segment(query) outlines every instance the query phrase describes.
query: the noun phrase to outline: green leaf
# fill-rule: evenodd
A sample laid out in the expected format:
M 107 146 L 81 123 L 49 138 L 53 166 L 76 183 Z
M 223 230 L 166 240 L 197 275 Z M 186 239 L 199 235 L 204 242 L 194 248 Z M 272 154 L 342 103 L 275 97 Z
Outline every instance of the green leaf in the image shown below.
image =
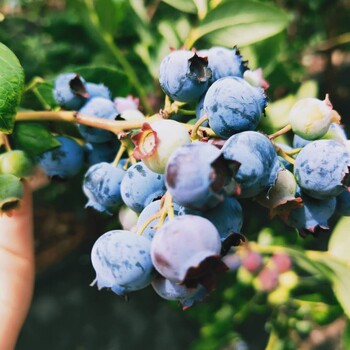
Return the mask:
M 19 202 L 23 197 L 24 191 L 23 185 L 19 178 L 13 175 L 9 174 L 0 174 L 0 215 L 2 210 L 3 212 L 16 208 L 18 206 Z
M 196 6 L 192 0 L 163 0 L 163 2 L 183 12 L 190 13 L 197 13 L 197 11 Z
M 350 223 L 350 217 L 342 217 L 338 222 L 333 231 L 330 239 L 328 249 L 329 247 L 329 253 L 336 258 L 341 259 L 350 264 L 350 253 L 349 255 L 350 237 L 349 231 Z
M 193 0 L 197 8 L 197 14 L 199 19 L 203 19 L 207 14 L 208 10 L 208 0 Z
M 111 34 L 115 33 L 121 21 L 125 14 L 125 9 L 128 5 L 128 2 L 125 0 L 121 0 L 117 1 L 113 0 L 95 0 L 95 5 L 96 13 L 100 19 L 101 25 L 105 31 Z
M 44 152 L 53 148 L 60 146 L 60 142 L 56 140 L 44 125 L 39 123 L 29 122 L 18 122 L 15 126 L 13 134 L 14 138 L 15 146 L 17 149 L 21 149 L 25 151 L 29 154 L 34 156 L 39 155 Z
M 128 77 L 120 70 L 112 66 L 102 66 L 104 67 L 96 66 L 81 66 L 77 67 L 72 67 L 71 70 L 80 75 L 88 82 L 101 83 L 108 87 L 111 92 L 113 97 L 120 96 L 125 96 L 129 94 L 130 90 L 130 83 Z
M 275 35 L 285 29 L 289 21 L 289 17 L 287 13 L 273 5 L 263 3 L 250 0 L 243 1 L 237 0 L 231 0 L 233 1 L 223 2 L 212 10 L 207 15 L 197 28 L 194 29 L 186 44 L 186 47 L 192 47 L 195 42 L 204 36 L 211 44 L 232 47 L 236 45 L 242 46 L 251 44 Z
M 20 101 L 20 100 L 24 86 L 24 71 L 18 59 L 10 49 L 1 43 L 0 44 L 0 119 L 0 131 L 7 133 L 11 133 L 13 129 L 17 107 Z
M 332 282 L 333 290 L 339 302 L 348 318 L 350 318 L 350 265 L 345 261 L 336 258 L 326 252 L 309 252 L 309 256 L 315 261 L 317 261 L 325 265 L 332 272 L 327 277 Z

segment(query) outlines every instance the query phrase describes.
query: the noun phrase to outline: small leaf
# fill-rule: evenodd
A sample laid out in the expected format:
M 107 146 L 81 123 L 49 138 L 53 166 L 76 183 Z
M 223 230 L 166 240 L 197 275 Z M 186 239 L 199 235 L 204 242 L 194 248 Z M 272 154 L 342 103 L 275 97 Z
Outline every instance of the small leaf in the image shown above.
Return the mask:
M 44 125 L 39 123 L 25 122 L 19 122 L 21 123 L 16 123 L 13 134 L 14 138 L 15 146 L 17 149 L 21 149 L 25 151 L 29 154 L 34 156 L 39 155 L 44 152 L 53 148 L 60 146 L 60 143 L 52 135 Z
M 221 3 L 211 11 L 210 11 L 201 23 L 198 28 L 194 29 L 191 36 L 186 43 L 186 47 L 192 47 L 197 40 L 205 36 L 213 45 L 230 46 L 238 45 L 242 46 L 254 43 L 277 34 L 286 28 L 289 20 L 287 13 L 275 6 L 255 1 L 247 0 L 243 2 L 239 0 L 234 0 Z
M 13 129 L 17 107 L 20 101 L 20 100 L 24 86 L 24 72 L 22 67 L 17 58 L 11 50 L 1 43 L 0 44 L 0 119 L 0 131 L 7 133 L 11 133 Z
M 102 66 L 104 67 L 96 66 L 80 66 L 78 67 L 72 67 L 71 71 L 81 75 L 87 82 L 93 82 L 98 84 L 102 83 L 109 88 L 113 96 L 125 96 L 129 94 L 130 90 L 130 83 L 127 76 L 120 70 L 114 67 L 110 66 Z
M 333 231 L 330 239 L 328 249 L 329 247 L 329 253 L 336 258 L 341 259 L 350 264 L 350 256 L 349 252 L 350 240 L 350 234 L 349 230 L 350 224 L 350 217 L 342 217 L 338 222 Z
M 183 12 L 190 13 L 196 13 L 197 11 L 196 6 L 192 0 L 164 0 L 162 1 L 170 6 L 174 7 L 174 8 Z
M 23 197 L 24 191 L 23 185 L 19 178 L 13 175 L 9 174 L 0 174 L 0 214 L 1 216 L 1 211 L 5 212 L 15 208 L 18 206 L 19 202 Z

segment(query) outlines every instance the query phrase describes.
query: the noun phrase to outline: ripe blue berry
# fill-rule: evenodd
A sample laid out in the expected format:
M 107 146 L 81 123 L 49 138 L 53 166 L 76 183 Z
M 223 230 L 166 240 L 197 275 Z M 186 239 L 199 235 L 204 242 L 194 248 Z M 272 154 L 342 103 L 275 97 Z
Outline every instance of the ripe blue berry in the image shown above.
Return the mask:
M 180 205 L 193 209 L 206 210 L 214 207 L 223 201 L 226 188 L 225 186 L 229 187 L 232 178 L 232 174 L 224 161 L 220 157 L 220 150 L 211 144 L 200 142 L 195 142 L 179 148 L 171 155 L 167 164 L 165 176 L 167 189 L 173 197 L 174 201 Z
M 334 197 L 327 199 L 323 200 L 315 199 L 303 193 L 301 195 L 303 202 L 303 206 L 299 208 L 292 210 L 285 222 L 290 226 L 296 228 L 301 236 L 304 237 L 308 234 L 316 235 L 320 232 L 325 231 L 329 229 L 328 223 L 328 219 L 332 216 L 335 210 L 336 206 L 336 198 Z
M 164 175 L 158 174 L 152 171 L 142 162 L 138 162 L 129 168 L 126 173 L 121 184 L 121 192 L 124 203 L 130 208 L 136 212 L 140 213 L 146 206 L 154 200 L 164 195 L 166 191 L 164 180 Z
M 92 264 L 96 273 L 96 278 L 92 284 L 97 283 L 98 289 L 105 288 L 111 288 L 113 292 L 119 295 L 124 295 L 132 291 L 143 289 L 151 283 L 153 276 L 153 267 L 150 255 L 150 241 L 143 237 L 129 231 L 121 230 L 113 230 L 107 232 L 98 238 L 92 249 L 91 256 Z
M 213 83 L 208 90 L 205 96 L 203 108 L 209 119 L 209 124 L 215 133 L 222 138 L 227 139 L 232 135 L 239 132 L 249 130 L 255 130 L 260 120 L 260 118 L 267 104 L 266 96 L 263 89 L 254 87 L 241 78 L 237 77 L 225 77 Z
M 98 84 L 87 82 L 86 85 L 86 89 L 89 96 L 89 98 L 100 97 L 106 98 L 107 99 L 111 99 L 111 93 L 108 87 L 107 87 L 103 84 Z
M 118 114 L 114 104 L 111 100 L 101 97 L 94 97 L 87 102 L 80 110 L 80 113 L 92 116 L 106 119 L 110 120 L 114 120 Z M 80 132 L 87 142 L 100 143 L 106 142 L 110 140 L 114 137 L 114 134 L 108 131 L 91 127 L 85 125 L 79 124 L 78 127 Z
M 206 58 L 199 57 L 191 51 L 185 50 L 175 50 L 163 59 L 160 65 L 159 78 L 160 85 L 164 92 L 173 100 L 184 102 L 191 102 L 197 100 L 207 89 L 211 75 L 210 71 L 207 67 L 208 63 Z
M 238 49 L 235 46 L 232 50 L 224 47 L 212 47 L 207 51 L 208 63 L 208 68 L 210 68 L 212 72 L 211 83 L 221 78 L 229 76 L 236 76 L 242 78 L 245 70 L 247 69 L 246 64 L 242 59 Z
M 173 282 L 158 275 L 152 282 L 152 286 L 156 293 L 161 297 L 167 300 L 175 300 L 179 301 L 182 305 L 184 310 L 192 306 L 194 302 L 200 301 L 207 295 L 207 291 L 204 286 L 199 285 L 195 288 L 187 288 L 177 283 Z
M 65 73 L 60 75 L 55 79 L 53 93 L 54 98 L 59 105 L 64 108 L 70 110 L 78 110 L 89 96 L 86 90 L 86 85 L 84 79 L 78 75 L 74 73 Z
M 242 228 L 243 220 L 243 215 L 242 208 L 238 200 L 232 197 L 224 197 L 226 198 L 215 207 L 211 209 L 203 211 L 193 210 L 183 207 L 179 207 L 180 215 L 189 214 L 202 216 L 212 222 L 218 231 L 222 241 L 226 239 L 230 234 L 236 233 L 240 233 Z
M 119 167 L 117 167 L 112 164 L 105 162 L 94 164 L 89 168 L 84 177 L 83 184 L 83 190 L 88 199 L 87 207 L 92 207 L 99 211 L 110 213 L 111 210 L 117 206 L 123 203 L 120 190 L 121 183 L 126 171 Z
M 347 149 L 343 145 L 336 141 L 332 140 L 318 140 L 308 144 L 301 150 L 297 156 L 294 168 L 294 173 L 298 183 L 304 192 L 316 199 L 327 199 L 340 194 L 348 185 L 348 176 L 350 164 L 350 155 Z
M 38 157 L 38 162 L 48 176 L 56 178 L 65 179 L 71 177 L 75 175 L 79 172 L 83 165 L 84 159 L 84 154 L 83 147 L 79 145 L 76 141 L 71 138 L 63 136 L 57 136 L 55 137 L 61 144 L 60 146 L 45 152 Z
M 221 242 L 220 237 L 214 225 L 208 220 L 199 216 L 189 215 L 182 215 L 168 221 L 158 230 L 151 243 L 151 255 L 154 266 L 162 276 L 174 282 L 181 282 L 185 285 L 195 287 L 199 283 L 211 290 L 213 287 L 213 280 L 214 274 L 218 271 L 225 271 L 227 268 L 221 260 L 220 254 L 221 246 Z
M 226 141 L 222 149 L 223 158 L 240 163 L 238 170 L 235 177 L 241 188 L 241 192 L 240 196 L 246 198 L 253 197 L 264 191 L 267 192 L 275 182 L 279 171 L 281 167 L 277 154 L 273 145 L 269 139 L 261 133 L 253 131 L 245 131 L 232 136 Z
M 161 200 L 155 200 L 149 204 L 143 209 L 138 218 L 136 226 L 138 230 L 139 229 L 140 229 L 144 223 L 157 213 L 158 213 L 161 208 Z M 156 234 L 156 230 L 155 226 L 159 223 L 159 218 L 155 218 L 157 219 L 152 220 L 146 227 L 142 233 L 143 236 L 151 240 L 154 236 Z M 174 203 L 173 202 L 174 211 L 174 215 L 179 215 L 179 210 L 180 212 L 181 208 L 178 204 Z M 168 220 L 168 216 L 165 220 L 166 221 Z

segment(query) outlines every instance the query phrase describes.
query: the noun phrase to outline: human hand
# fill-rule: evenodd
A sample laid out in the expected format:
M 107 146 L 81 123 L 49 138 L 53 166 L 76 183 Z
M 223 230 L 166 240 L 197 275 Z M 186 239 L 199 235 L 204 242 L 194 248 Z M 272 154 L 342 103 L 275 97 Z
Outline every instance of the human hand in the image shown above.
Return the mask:
M 27 314 L 32 298 L 34 283 L 34 246 L 33 233 L 32 200 L 31 189 L 28 183 L 24 183 L 25 191 L 24 197 L 19 208 L 14 210 L 11 216 L 0 215 L 0 350 L 13 350 L 19 333 Z

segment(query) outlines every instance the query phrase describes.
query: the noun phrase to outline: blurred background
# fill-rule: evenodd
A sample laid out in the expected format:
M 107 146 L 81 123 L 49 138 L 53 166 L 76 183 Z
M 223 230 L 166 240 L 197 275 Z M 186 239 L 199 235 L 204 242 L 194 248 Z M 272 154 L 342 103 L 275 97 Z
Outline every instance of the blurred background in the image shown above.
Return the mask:
M 41 86 L 41 94 L 49 98 L 53 80 L 60 72 L 85 72 L 91 81 L 107 84 L 115 97 L 131 94 L 140 98 L 144 113 L 155 112 L 162 107 L 164 98 L 157 79 L 159 63 L 171 48 L 192 47 L 203 49 L 216 45 L 230 47 L 237 45 L 244 59 L 248 60 L 250 69 L 262 68 L 265 79 L 269 82 L 267 118 L 263 120 L 261 127 L 266 133 L 285 125 L 288 111 L 295 101 L 302 96 L 324 98 L 328 92 L 335 109 L 339 112 L 345 125 L 349 126 L 350 96 L 350 34 L 349 30 L 350 0 L 262 0 L 258 1 L 218 0 L 65 0 L 0 0 L 0 40 L 16 54 L 25 70 L 27 85 L 38 76 L 47 82 Z M 118 218 L 83 209 L 86 201 L 81 189 L 82 174 L 65 182 L 53 183 L 35 192 L 35 232 L 37 275 L 33 304 L 19 340 L 17 349 L 65 349 L 69 350 L 136 349 L 261 350 L 268 342 L 271 322 L 279 327 L 280 346 L 268 349 L 350 349 L 346 321 L 329 285 L 321 281 L 303 287 L 309 294 L 311 288 L 319 309 L 278 307 L 266 303 L 266 296 L 255 297 L 254 288 L 243 283 L 233 272 L 221 279 L 217 289 L 208 300 L 183 312 L 177 304 L 160 299 L 151 288 L 132 294 L 128 302 L 110 292 L 89 286 L 95 276 L 90 261 L 91 247 L 98 236 L 110 229 L 119 227 Z M 329 236 L 300 238 L 295 231 L 276 219 L 270 221 L 264 209 L 250 202 L 243 203 L 245 218 L 243 231 L 250 240 L 269 240 L 272 244 L 295 245 L 310 249 L 326 249 Z M 39 110 L 45 107 L 32 90 L 23 96 L 22 108 Z M 337 218 L 330 225 L 335 226 Z

